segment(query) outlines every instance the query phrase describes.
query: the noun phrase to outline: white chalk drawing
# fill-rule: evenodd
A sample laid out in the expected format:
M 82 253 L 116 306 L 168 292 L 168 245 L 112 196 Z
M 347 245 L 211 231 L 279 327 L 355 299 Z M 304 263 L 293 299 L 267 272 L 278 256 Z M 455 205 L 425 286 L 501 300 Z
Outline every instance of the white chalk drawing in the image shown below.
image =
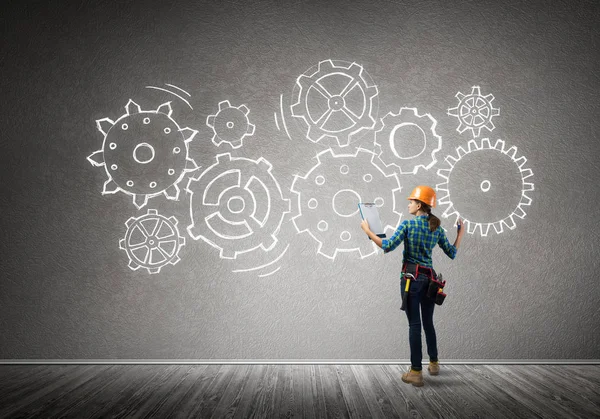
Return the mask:
M 96 121 L 98 130 L 104 135 L 103 147 L 86 158 L 95 166 L 104 166 L 108 178 L 104 185 L 102 195 L 120 192 L 133 196 L 133 203 L 139 209 L 146 205 L 149 198 L 163 194 L 170 200 L 178 200 L 180 190 L 178 184 L 188 172 L 199 169 L 194 160 L 189 157 L 189 143 L 198 132 L 190 128 L 182 128 L 171 118 L 172 110 L 170 102 L 163 103 L 155 111 L 143 111 L 137 103 L 130 99 L 125 107 L 126 113 L 115 121 L 105 117 Z
M 179 87 L 172 84 L 166 83 L 164 84 L 170 87 L 172 87 L 182 92 L 188 96 L 189 97 L 191 97 L 191 94 L 183 89 Z
M 385 231 L 389 238 L 400 223 L 402 213 L 398 210 L 405 205 L 405 197 L 400 195 L 401 188 L 397 173 L 385 173 L 379 165 L 377 156 L 374 152 L 358 147 L 353 154 L 335 154 L 332 149 L 323 150 L 315 157 L 318 161 L 305 176 L 295 176 L 291 189 L 297 196 L 299 214 L 292 218 L 298 233 L 307 232 L 318 244 L 317 253 L 334 261 L 338 252 L 358 252 L 362 258 L 378 253 L 377 247 L 358 226 L 360 219 L 358 202 L 376 202 Z
M 312 68 L 297 78 L 294 94 L 295 101 L 291 108 L 292 114 L 298 121 L 303 120 L 306 137 L 313 142 L 333 146 L 345 147 L 375 126 L 378 109 L 378 89 L 362 66 L 356 63 L 349 63 L 341 61 L 324 60 L 319 63 L 316 69 Z
M 279 267 L 273 271 L 266 274 L 261 274 L 257 276 L 261 277 L 266 277 L 271 275 L 275 273 L 281 269 L 281 267 Z
M 180 235 L 177 226 L 179 221 L 173 216 L 168 218 L 159 214 L 156 209 L 148 209 L 147 213 L 139 217 L 131 217 L 126 221 L 127 231 L 124 238 L 120 240 L 119 245 L 120 249 L 125 250 L 130 261 L 128 267 L 133 270 L 137 270 L 141 267 L 147 270 L 149 274 L 159 273 L 162 267 L 168 264 L 174 265 L 180 261 L 178 254 L 181 248 L 185 243 L 185 238 Z
M 278 118 L 277 116 L 277 112 L 274 112 L 274 117 L 277 129 L 280 130 L 281 130 L 279 126 Z
M 283 251 L 280 252 L 279 255 L 272 260 L 268 262 L 258 266 L 254 266 L 250 268 L 244 269 L 236 269 L 232 270 L 232 272 L 239 273 L 244 272 L 257 271 L 267 267 L 268 266 L 272 265 L 280 260 L 285 254 L 289 248 L 289 244 L 287 244 Z M 275 249 L 270 250 L 275 252 Z M 256 254 L 252 253 L 253 257 Z M 238 255 L 238 259 L 240 255 Z M 272 266 L 269 268 L 273 268 Z
M 493 146 L 488 138 L 477 140 L 469 140 L 466 151 L 463 147 L 456 148 L 457 156 L 450 155 L 445 158 L 448 168 L 440 168 L 437 173 L 444 181 L 436 186 L 440 206 L 446 206 L 443 217 L 455 216 L 456 220 L 460 217 L 464 219 L 467 232 L 471 234 L 477 232 L 486 237 L 492 226 L 495 233 L 499 234 L 504 232 L 504 226 L 511 230 L 516 229 L 515 217 L 522 219 L 527 215 L 523 207 L 531 205 L 532 199 L 527 193 L 534 190 L 534 185 L 530 179 L 533 175 L 532 170 L 525 167 L 527 160 L 524 156 L 517 157 L 517 148 L 513 146 L 508 148 L 503 140 L 498 139 Z
M 419 115 L 416 108 L 402 107 L 398 113 L 389 113 L 381 119 L 380 127 L 375 134 L 375 144 L 379 150 L 379 158 L 387 167 L 394 166 L 401 174 L 416 174 L 420 168 L 428 170 L 437 162 L 435 155 L 442 147 L 442 139 L 435 131 L 437 121 L 429 114 Z
M 180 95 L 170 90 L 163 88 L 155 86 L 146 86 L 146 88 L 151 89 L 158 90 L 166 92 L 175 96 L 187 104 L 188 107 L 193 110 L 193 108 L 189 102 L 189 101 Z M 184 90 L 176 86 L 171 84 L 165 83 L 165 85 L 176 89 L 187 95 L 189 97 L 191 97 L 191 94 Z
M 195 241 L 201 239 L 220 251 L 220 258 L 234 259 L 240 254 L 260 248 L 264 251 L 270 250 L 277 244 L 277 237 L 285 214 L 290 212 L 290 200 L 283 197 L 280 186 L 272 174 L 272 165 L 262 157 L 257 160 L 239 157 L 232 157 L 230 153 L 216 155 L 217 162 L 195 177 L 190 178 L 186 190 L 190 195 L 190 215 L 191 223 L 186 230 Z
M 495 127 L 492 121 L 492 118 L 499 115 L 500 109 L 493 107 L 492 102 L 495 98 L 491 93 L 485 96 L 481 96 L 480 86 L 473 86 L 470 94 L 466 95 L 459 92 L 455 95 L 459 102 L 458 106 L 453 108 L 449 108 L 447 114 L 451 116 L 455 116 L 459 121 L 459 125 L 456 130 L 462 134 L 465 130 L 470 129 L 474 138 L 479 137 L 481 129 L 485 128 L 491 132 Z
M 218 146 L 225 142 L 235 149 L 240 148 L 243 144 L 243 139 L 254 134 L 255 130 L 255 126 L 249 120 L 248 116 L 250 111 L 247 106 L 243 104 L 237 107 L 232 106 L 228 100 L 219 102 L 218 106 L 219 110 L 216 114 L 207 116 L 206 125 L 213 129 L 214 134 L 212 140 L 215 145 Z
M 289 249 L 290 245 L 282 240 L 278 238 L 276 245 L 271 249 L 267 251 L 259 248 L 249 252 L 241 253 L 236 254 L 235 262 L 232 261 L 232 273 L 238 273 L 243 274 L 246 278 L 248 274 L 260 277 L 264 277 L 272 275 L 279 271 L 280 267 L 285 265 L 283 258 Z M 285 220 L 282 224 L 282 228 L 286 225 Z M 282 230 L 277 234 L 283 234 Z
M 285 116 L 283 101 L 283 94 L 280 94 L 280 99 L 279 106 L 282 123 L 283 126 L 289 140 L 290 139 L 291 141 L 291 136 L 290 136 L 286 121 Z M 274 113 L 277 129 L 281 131 L 278 120 L 277 115 L 277 113 Z

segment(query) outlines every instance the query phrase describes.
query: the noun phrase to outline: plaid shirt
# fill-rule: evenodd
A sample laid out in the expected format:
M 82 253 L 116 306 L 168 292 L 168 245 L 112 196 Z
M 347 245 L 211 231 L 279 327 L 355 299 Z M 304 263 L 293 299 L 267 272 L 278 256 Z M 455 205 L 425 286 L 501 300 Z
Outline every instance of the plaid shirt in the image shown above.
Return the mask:
M 384 254 L 390 252 L 396 248 L 400 243 L 404 242 L 403 263 L 414 263 L 423 266 L 432 268 L 432 251 L 436 244 L 440 246 L 446 255 L 452 259 L 456 256 L 457 250 L 455 246 L 450 244 L 443 229 L 440 225 L 434 232 L 430 232 L 428 218 L 426 215 L 420 215 L 411 220 L 403 220 L 391 238 L 382 240 L 382 247 Z

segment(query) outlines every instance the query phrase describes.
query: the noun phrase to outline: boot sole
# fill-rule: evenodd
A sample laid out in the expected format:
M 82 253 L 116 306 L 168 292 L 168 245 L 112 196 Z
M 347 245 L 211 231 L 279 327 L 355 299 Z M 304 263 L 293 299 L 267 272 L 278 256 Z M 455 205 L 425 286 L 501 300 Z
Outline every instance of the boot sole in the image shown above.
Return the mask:
M 412 381 L 407 381 L 403 378 L 401 378 L 403 382 L 410 384 L 411 384 L 416 387 L 420 387 L 424 386 L 424 382 L 416 383 Z

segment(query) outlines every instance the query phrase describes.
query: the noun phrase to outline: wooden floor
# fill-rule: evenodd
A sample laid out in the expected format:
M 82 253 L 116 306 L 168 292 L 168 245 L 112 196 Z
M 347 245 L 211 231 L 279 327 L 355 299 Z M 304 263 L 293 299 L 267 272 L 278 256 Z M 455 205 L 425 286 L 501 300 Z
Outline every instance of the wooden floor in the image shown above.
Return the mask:
M 418 388 L 400 381 L 401 374 L 408 369 L 407 365 L 281 365 L 274 364 L 156 365 L 0 365 L 0 418 L 57 417 L 87 418 L 124 417 L 189 417 L 206 418 L 237 417 L 241 418 L 284 417 L 354 417 L 525 418 L 600 418 L 600 365 L 441 365 L 440 375 L 431 377 L 424 371 L 425 386 Z

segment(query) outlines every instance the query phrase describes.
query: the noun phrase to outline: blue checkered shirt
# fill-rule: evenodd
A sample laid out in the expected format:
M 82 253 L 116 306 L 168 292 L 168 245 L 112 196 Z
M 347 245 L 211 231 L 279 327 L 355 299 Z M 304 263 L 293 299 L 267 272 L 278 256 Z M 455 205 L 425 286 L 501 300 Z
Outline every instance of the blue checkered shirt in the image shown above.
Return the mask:
M 457 250 L 455 246 L 449 243 L 443 228 L 440 225 L 435 231 L 431 232 L 429 227 L 428 216 L 422 215 L 410 220 L 404 220 L 398 227 L 394 234 L 388 239 L 382 239 L 382 248 L 385 254 L 392 251 L 401 243 L 404 242 L 403 263 L 414 263 L 423 266 L 433 268 L 432 263 L 432 251 L 437 243 L 445 254 L 452 259 L 456 257 Z

